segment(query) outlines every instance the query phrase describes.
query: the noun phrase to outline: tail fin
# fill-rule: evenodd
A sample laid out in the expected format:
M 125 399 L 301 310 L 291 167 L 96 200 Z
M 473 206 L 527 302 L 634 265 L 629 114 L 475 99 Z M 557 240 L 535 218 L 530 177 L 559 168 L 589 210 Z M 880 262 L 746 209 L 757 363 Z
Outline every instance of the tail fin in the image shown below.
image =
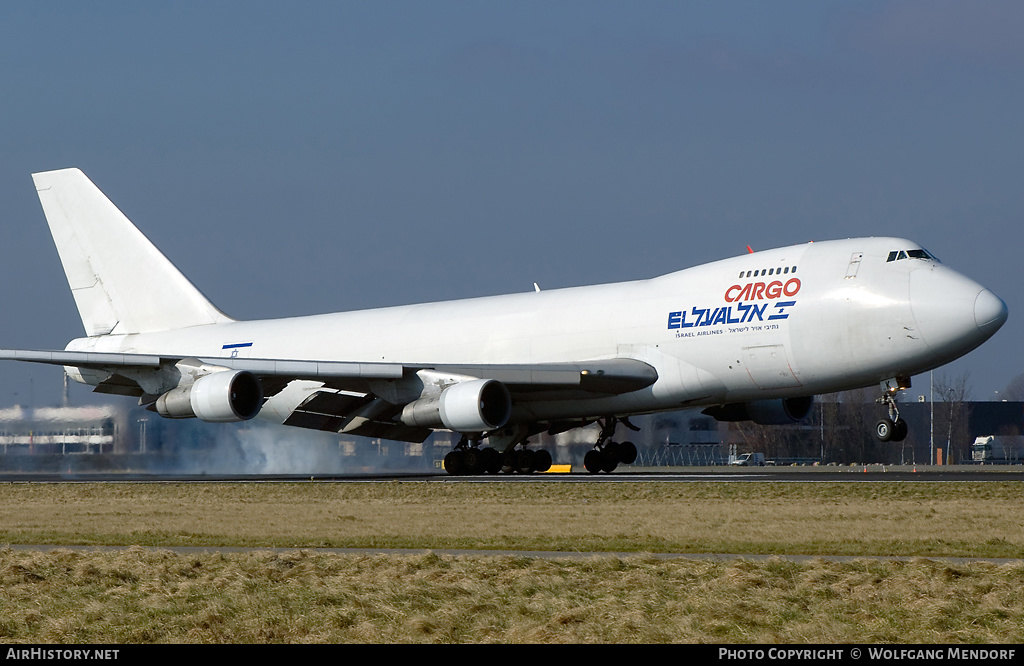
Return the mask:
M 232 321 L 205 298 L 181 273 L 116 207 L 79 169 L 65 169 L 33 174 L 34 183 L 84 326 L 88 336 L 150 332 Z

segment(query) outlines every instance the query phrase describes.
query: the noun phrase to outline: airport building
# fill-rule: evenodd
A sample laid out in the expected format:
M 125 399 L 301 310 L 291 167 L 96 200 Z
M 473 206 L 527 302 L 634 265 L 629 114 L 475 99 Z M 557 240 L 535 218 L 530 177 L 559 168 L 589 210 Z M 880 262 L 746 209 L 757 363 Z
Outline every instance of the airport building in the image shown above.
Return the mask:
M 126 452 L 129 444 L 122 435 L 125 425 L 124 414 L 110 405 L 97 406 L 24 408 L 16 406 L 0 410 L 0 453 L 6 456 L 112 454 L 116 452 Z
M 317 431 L 278 427 L 258 420 L 223 424 L 162 418 L 140 408 L 124 409 L 116 404 L 73 407 L 26 408 L 16 406 L 0 410 L 0 469 L 11 471 L 55 471 L 96 470 L 194 474 L 326 474 L 434 471 L 459 439 L 459 434 L 438 431 L 421 444 L 362 438 Z M 1018 456 L 1024 465 L 1024 402 L 902 403 L 899 411 L 910 427 L 904 442 L 878 442 L 873 435 L 873 425 L 883 414 L 878 404 L 842 403 L 820 401 L 805 422 L 784 426 L 760 426 L 749 422 L 721 423 L 697 410 L 633 417 L 636 433 L 620 424 L 615 439 L 632 441 L 639 451 L 634 467 L 727 465 L 730 454 L 756 452 L 776 464 L 840 464 L 863 463 L 908 464 L 976 464 L 972 446 L 977 437 L 994 436 L 1002 448 L 988 457 Z M 548 449 L 555 464 L 581 467 L 598 434 L 597 424 L 554 435 L 543 434 L 533 438 L 533 447 Z M 1022 442 L 1007 455 L 1005 441 Z

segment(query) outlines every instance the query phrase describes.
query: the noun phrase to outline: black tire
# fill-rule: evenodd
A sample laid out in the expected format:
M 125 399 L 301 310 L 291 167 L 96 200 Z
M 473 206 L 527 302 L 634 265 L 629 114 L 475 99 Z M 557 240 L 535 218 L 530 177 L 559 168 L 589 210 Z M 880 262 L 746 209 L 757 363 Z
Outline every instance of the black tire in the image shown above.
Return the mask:
M 621 463 L 626 464 L 630 464 L 634 463 L 637 457 L 637 447 L 631 442 L 628 441 L 620 443 L 619 447 L 618 456 Z
M 619 460 L 617 454 L 617 450 L 613 450 L 609 451 L 605 451 L 601 452 L 601 468 L 603 472 L 610 473 L 615 470 L 619 463 Z
M 464 473 L 463 458 L 460 451 L 450 451 L 444 458 L 443 464 L 445 469 L 449 475 L 460 475 Z
M 882 442 L 887 442 L 891 441 L 893 436 L 895 427 L 893 421 L 887 418 L 883 418 L 876 423 L 875 430 L 875 435 L 878 440 Z
M 528 449 L 523 449 L 518 452 L 516 458 L 516 470 L 522 474 L 530 474 L 535 471 L 534 462 L 534 452 Z
M 553 461 L 550 453 L 545 449 L 541 449 L 534 452 L 534 467 L 536 472 L 540 473 L 547 472 L 551 467 Z
M 601 463 L 602 457 L 600 452 L 595 449 L 592 449 L 586 453 L 584 460 L 584 466 L 587 471 L 592 474 L 598 473 L 602 467 Z
M 480 450 L 482 471 L 489 474 L 496 474 L 502 470 L 502 457 L 495 448 L 488 447 Z
M 463 460 L 464 474 L 480 474 L 482 470 L 480 451 L 471 447 L 462 452 Z
M 891 441 L 897 442 L 901 442 L 905 440 L 908 434 L 908 427 L 907 422 L 903 419 L 898 419 L 895 423 Z

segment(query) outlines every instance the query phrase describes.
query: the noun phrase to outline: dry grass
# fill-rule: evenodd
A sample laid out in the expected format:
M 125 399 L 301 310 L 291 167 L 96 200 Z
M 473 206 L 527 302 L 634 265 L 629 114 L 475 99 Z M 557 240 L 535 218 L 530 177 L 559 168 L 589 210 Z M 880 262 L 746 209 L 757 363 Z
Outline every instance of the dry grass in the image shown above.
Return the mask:
M 1024 598 L 1018 592 L 1024 581 L 1024 565 L 948 564 L 926 560 L 903 562 L 856 561 L 851 563 L 666 560 L 642 556 L 552 560 L 512 557 L 342 555 L 312 552 L 178 555 L 167 551 L 133 548 L 115 552 L 27 551 L 0 550 L 0 640 L 7 642 L 56 643 L 329 642 L 446 642 L 573 643 L 591 642 L 876 643 L 1019 642 L 1024 639 Z
M 395 482 L 355 484 L 314 483 L 258 484 L 9 484 L 0 486 L 0 543 L 151 545 L 233 545 L 237 546 L 556 550 L 592 552 L 715 552 L 765 554 L 948 556 L 1024 558 L 1024 486 L 1013 483 L 727 483 L 493 484 Z
M 1024 564 L 953 563 L 936 560 L 828 562 L 660 559 L 644 552 L 710 552 L 995 557 L 1020 558 L 1024 553 L 1021 485 L 1010 483 L 938 483 L 477 484 L 397 483 L 353 484 L 20 484 L 0 486 L 0 543 L 251 546 L 296 548 L 288 551 L 181 555 L 162 549 L 129 548 L 110 552 L 0 550 L 0 641 L 40 643 L 265 642 L 710 642 L 718 643 L 1013 642 L 1024 640 Z M 501 549 L 634 552 L 638 555 L 546 560 L 528 557 L 349 555 L 298 550 L 320 546 Z

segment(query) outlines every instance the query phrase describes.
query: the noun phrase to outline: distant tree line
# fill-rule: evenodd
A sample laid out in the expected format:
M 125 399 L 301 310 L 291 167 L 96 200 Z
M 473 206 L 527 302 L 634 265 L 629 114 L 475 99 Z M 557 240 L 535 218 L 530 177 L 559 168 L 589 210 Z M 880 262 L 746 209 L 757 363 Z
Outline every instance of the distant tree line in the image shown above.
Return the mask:
M 968 374 L 952 378 L 936 376 L 932 389 L 933 401 L 926 419 L 908 419 L 908 413 L 914 411 L 919 417 L 923 406 L 909 407 L 909 403 L 897 403 L 904 409 L 902 414 L 911 424 L 910 432 L 904 442 L 881 442 L 874 435 L 874 426 L 888 411 L 876 401 L 880 391 L 870 388 L 822 395 L 818 397 L 811 414 L 804 422 L 790 426 L 763 426 L 744 421 L 733 425 L 740 434 L 744 450 L 764 453 L 767 459 L 781 461 L 818 460 L 824 463 L 928 463 L 935 454 L 933 449 L 942 449 L 944 462 L 949 462 L 951 452 L 953 463 L 969 459 L 972 439 L 969 429 L 971 393 Z M 1024 394 L 1024 379 L 1020 383 Z

